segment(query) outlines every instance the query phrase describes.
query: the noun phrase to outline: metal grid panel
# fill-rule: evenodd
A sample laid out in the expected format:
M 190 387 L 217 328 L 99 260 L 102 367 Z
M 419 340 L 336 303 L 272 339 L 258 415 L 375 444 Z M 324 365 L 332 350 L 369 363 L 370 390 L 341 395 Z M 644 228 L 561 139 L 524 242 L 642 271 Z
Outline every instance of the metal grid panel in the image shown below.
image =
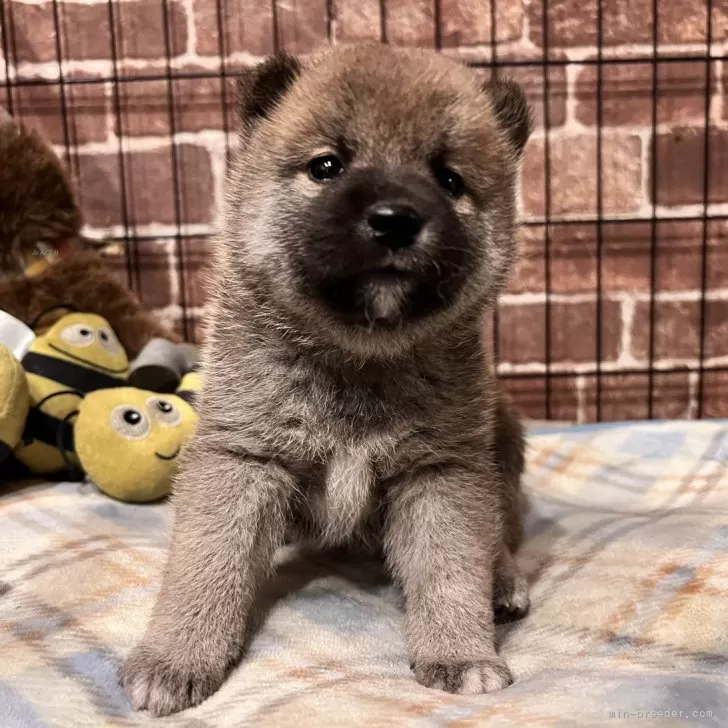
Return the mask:
M 89 232 L 120 243 L 115 263 L 129 285 L 191 340 L 203 305 L 196 280 L 206 243 L 214 230 L 214 214 L 199 199 L 210 185 L 219 204 L 222 163 L 234 142 L 232 83 L 243 67 L 270 51 L 306 52 L 319 43 L 364 37 L 385 42 L 425 45 L 459 56 L 486 74 L 523 75 L 538 96 L 540 122 L 525 170 L 524 235 L 534 240 L 526 265 L 539 266 L 538 281 L 515 287 L 492 322 L 499 370 L 523 408 L 536 417 L 594 420 L 634 417 L 728 415 L 728 346 L 722 343 L 724 294 L 722 225 L 728 221 L 728 193 L 723 201 L 711 144 L 722 142 L 725 11 L 710 0 L 641 0 L 632 4 L 641 13 L 642 36 L 635 40 L 615 0 L 493 0 L 477 4 L 453 0 L 307 0 L 234 3 L 230 0 L 106 0 L 0 0 L 1 96 L 9 112 L 48 133 L 78 181 L 83 207 L 90 201 Z M 672 284 L 680 251 L 669 269 L 670 228 L 684 229 L 682 246 L 698 256 L 696 279 L 690 286 Z M 681 203 L 672 188 L 684 141 L 692 138 L 693 162 L 701 183 Z M 622 142 L 639 146 L 641 179 L 633 185 L 641 204 L 624 203 L 620 168 L 634 162 L 619 148 Z M 573 143 L 575 168 L 593 151 L 592 180 L 582 179 L 588 204 L 566 200 Z M 612 279 L 633 248 L 642 265 L 639 276 L 617 290 Z M 535 352 L 533 328 L 518 326 L 542 315 Z M 692 336 L 695 350 L 672 356 Z M 619 118 L 621 106 L 636 116 L 627 125 Z M 686 75 L 677 91 L 664 80 Z M 141 113 L 146 88 L 153 111 Z M 580 305 L 591 317 L 571 319 Z M 569 13 L 583 13 L 576 30 Z M 580 288 L 579 266 L 590 270 Z M 103 108 L 97 130 L 94 103 Z M 574 346 L 592 351 L 573 356 Z M 686 123 L 685 108 L 695 111 Z

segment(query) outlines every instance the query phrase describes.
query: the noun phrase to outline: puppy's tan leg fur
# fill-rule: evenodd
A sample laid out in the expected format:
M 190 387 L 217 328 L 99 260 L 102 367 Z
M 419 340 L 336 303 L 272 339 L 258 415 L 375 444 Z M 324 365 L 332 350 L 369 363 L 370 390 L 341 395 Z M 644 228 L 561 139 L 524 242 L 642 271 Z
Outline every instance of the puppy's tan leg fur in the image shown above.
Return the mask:
M 294 488 L 294 480 L 281 466 L 214 450 L 198 440 L 189 452 L 176 494 L 176 519 L 168 564 L 159 596 L 145 637 L 124 665 L 121 679 L 135 709 L 147 709 L 158 716 L 172 713 L 200 703 L 221 685 L 229 669 L 240 656 L 244 640 L 246 623 L 257 588 L 271 566 L 274 549 L 282 542 L 288 500 Z
M 493 564 L 502 542 L 501 526 L 487 490 L 483 486 L 483 473 L 469 471 L 458 465 L 439 468 L 430 467 L 406 478 L 394 488 L 390 501 L 385 537 L 385 551 L 390 568 L 403 589 L 406 601 L 405 635 L 416 678 L 423 685 L 456 693 L 481 693 L 502 689 L 513 681 L 506 662 L 496 654 L 494 620 L 492 601 Z

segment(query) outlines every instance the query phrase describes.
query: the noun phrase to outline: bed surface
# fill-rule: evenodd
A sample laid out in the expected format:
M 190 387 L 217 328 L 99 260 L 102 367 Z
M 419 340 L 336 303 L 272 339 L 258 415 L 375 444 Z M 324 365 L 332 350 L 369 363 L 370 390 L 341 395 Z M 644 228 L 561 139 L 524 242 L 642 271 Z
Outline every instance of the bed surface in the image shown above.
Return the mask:
M 727 726 L 728 717 L 728 424 L 668 422 L 531 430 L 527 483 L 534 505 L 528 524 L 528 539 L 519 558 L 532 583 L 532 612 L 525 620 L 498 628 L 503 651 L 517 682 L 503 692 L 480 696 L 453 696 L 419 687 L 410 673 L 401 634 L 402 617 L 396 592 L 365 564 L 337 564 L 291 551 L 281 552 L 281 567 L 263 599 L 268 614 L 243 661 L 216 695 L 197 708 L 161 720 L 133 712 L 117 683 L 118 666 L 142 633 L 164 560 L 171 515 L 168 504 L 134 506 L 117 503 L 86 484 L 40 484 L 0 492 L 0 728 L 17 728 L 156 725 L 195 728 L 255 725 L 298 728 L 302 726 L 603 726 L 637 720 L 640 726 L 688 725 Z

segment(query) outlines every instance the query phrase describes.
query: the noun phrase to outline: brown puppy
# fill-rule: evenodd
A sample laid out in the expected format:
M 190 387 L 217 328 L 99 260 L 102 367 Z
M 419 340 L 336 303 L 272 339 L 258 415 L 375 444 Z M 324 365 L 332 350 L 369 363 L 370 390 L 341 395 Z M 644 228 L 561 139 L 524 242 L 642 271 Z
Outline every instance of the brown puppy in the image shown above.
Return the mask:
M 414 674 L 422 684 L 452 692 L 475 693 L 505 688 L 513 679 L 495 647 L 494 610 L 517 616 L 528 608 L 527 588 L 511 557 L 520 540 L 520 476 L 523 464 L 521 427 L 500 397 L 484 360 L 483 315 L 504 285 L 514 258 L 515 192 L 518 163 L 532 123 L 521 91 L 509 82 L 484 86 L 475 73 L 437 53 L 368 46 L 326 51 L 303 64 L 290 57 L 276 57 L 249 73 L 240 85 L 241 144 L 229 178 L 225 229 L 219 241 L 198 433 L 185 456 L 175 493 L 176 519 L 166 573 L 147 634 L 123 667 L 122 681 L 135 706 L 163 715 L 198 703 L 216 690 L 241 654 L 255 596 L 289 527 L 322 545 L 353 544 L 380 551 L 406 597 L 406 636 Z

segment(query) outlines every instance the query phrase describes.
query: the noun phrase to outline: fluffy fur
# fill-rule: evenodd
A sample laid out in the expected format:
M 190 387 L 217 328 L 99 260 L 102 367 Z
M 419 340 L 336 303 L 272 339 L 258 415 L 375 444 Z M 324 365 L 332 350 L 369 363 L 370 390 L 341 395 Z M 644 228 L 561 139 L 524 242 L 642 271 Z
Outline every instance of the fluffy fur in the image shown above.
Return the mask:
M 97 314 L 108 320 L 130 358 L 134 358 L 152 338 L 160 337 L 179 342 L 179 337 L 158 322 L 153 315 L 146 311 L 135 294 L 120 283 L 109 270 L 100 255 L 94 251 L 88 250 L 61 258 L 51 266 L 37 275 L 29 278 L 15 277 L 0 281 L 0 310 L 4 310 L 22 321 L 30 322 L 45 311 L 59 305 L 70 305 L 80 311 Z M 61 310 L 43 317 L 41 323 L 45 326 L 51 325 L 55 319 L 68 311 Z
M 460 694 L 503 689 L 513 678 L 495 646 L 494 615 L 521 616 L 528 607 L 527 587 L 512 558 L 521 536 L 522 429 L 486 367 L 483 315 L 506 282 L 514 258 L 515 190 L 518 162 L 530 128 L 530 115 L 520 90 L 507 82 L 485 87 L 472 71 L 442 56 L 422 51 L 365 46 L 326 51 L 305 62 L 280 56 L 250 72 L 241 82 L 241 145 L 230 172 L 225 229 L 218 244 L 198 431 L 186 454 L 175 492 L 176 517 L 168 565 L 147 634 L 123 667 L 122 681 L 135 706 L 163 715 L 196 704 L 216 690 L 241 654 L 258 587 L 271 571 L 273 553 L 288 534 L 325 546 L 353 546 L 380 553 L 405 596 L 405 632 L 415 678 L 425 685 Z M 378 244 L 369 226 L 372 206 L 382 201 L 408 205 L 424 222 L 417 239 L 394 251 Z M 344 173 L 322 185 L 306 172 L 311 158 L 333 153 L 343 160 Z M 457 170 L 465 182 L 464 194 L 452 197 L 437 183 L 444 169 Z
M 70 305 L 80 311 L 99 314 L 110 322 L 130 357 L 134 357 L 152 337 L 180 340 L 144 310 L 136 296 L 117 281 L 104 263 L 103 259 L 80 238 L 81 215 L 76 203 L 72 187 L 58 158 L 38 134 L 14 123 L 12 118 L 0 107 L 0 309 L 28 323 L 47 309 L 60 305 Z M 24 272 L 27 260 L 39 243 L 67 246 L 68 252 L 39 274 L 26 279 Z M 42 321 L 49 326 L 54 320 L 52 314 Z M 66 312 L 56 312 L 55 318 Z
M 37 133 L 14 124 L 5 111 L 0 110 L 0 190 L 0 273 L 22 272 L 24 267 L 23 258 L 32 252 L 39 242 L 54 242 L 78 237 L 82 220 L 69 181 L 60 161 Z

